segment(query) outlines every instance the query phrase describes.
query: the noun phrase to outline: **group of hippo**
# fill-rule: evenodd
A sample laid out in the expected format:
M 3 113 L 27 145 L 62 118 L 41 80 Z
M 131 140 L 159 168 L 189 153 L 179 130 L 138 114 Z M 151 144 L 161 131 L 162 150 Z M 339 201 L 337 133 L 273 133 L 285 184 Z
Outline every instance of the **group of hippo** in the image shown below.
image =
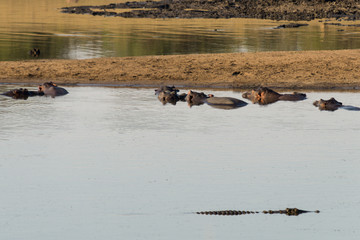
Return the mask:
M 53 97 L 60 96 L 68 94 L 68 92 L 66 89 L 59 87 L 55 83 L 51 82 L 46 82 L 38 86 L 38 90 L 36 91 L 29 91 L 27 88 L 23 89 L 24 88 L 14 89 L 1 94 L 3 95 L 11 97 L 15 99 L 25 99 L 25 101 L 28 97 L 37 96 L 49 96 Z
M 228 97 L 216 97 L 212 94 L 206 94 L 202 92 L 201 93 L 189 90 L 187 94 L 186 93 L 178 94 L 179 90 L 174 86 L 163 86 L 155 90 L 155 93 L 163 104 L 170 103 L 174 105 L 179 101 L 186 101 L 189 106 L 207 104 L 213 107 L 225 109 L 230 109 L 242 107 L 247 105 L 246 102 L 236 98 Z M 279 101 L 298 101 L 306 99 L 306 94 L 295 92 L 291 94 L 281 94 L 266 87 L 260 87 L 249 92 L 245 92 L 241 97 L 248 99 L 252 102 L 262 105 L 270 104 Z M 17 99 L 26 99 L 32 96 L 49 96 L 54 97 L 68 94 L 67 90 L 58 86 L 52 82 L 46 82 L 38 86 L 38 91 L 31 91 L 21 88 L 11 90 L 1 94 Z M 319 99 L 312 104 L 321 110 L 334 111 L 340 108 L 346 109 L 347 110 L 360 111 L 360 108 L 352 106 L 345 105 L 333 98 L 327 100 Z
M 170 103 L 174 105 L 179 101 L 186 101 L 190 106 L 197 105 L 201 105 L 205 103 L 215 107 L 231 108 L 235 108 L 240 107 L 247 105 L 247 103 L 241 100 L 235 98 L 227 97 L 214 97 L 214 95 L 210 94 L 207 95 L 202 92 L 200 93 L 190 90 L 187 94 L 183 93 L 184 94 L 178 94 L 179 90 L 173 86 L 172 87 L 168 86 L 163 86 L 155 90 L 155 94 L 158 95 L 158 98 L 163 104 Z
M 239 99 L 234 98 L 230 97 L 216 97 L 212 94 L 204 94 L 202 91 L 201 93 L 189 90 L 187 94 L 183 93 L 178 95 L 179 90 L 174 86 L 163 86 L 155 90 L 155 94 L 158 95 L 158 100 L 164 104 L 169 103 L 175 105 L 179 101 L 186 101 L 190 107 L 194 105 L 198 105 L 207 104 L 213 107 L 226 109 L 230 109 L 242 107 L 247 105 L 247 103 Z M 260 87 L 249 92 L 245 92 L 242 97 L 247 99 L 254 103 L 265 105 L 273 103 L 279 101 L 300 101 L 306 99 L 306 94 L 302 93 L 295 92 L 291 94 L 281 94 L 273 90 L 266 87 Z M 345 106 L 333 98 L 327 100 L 319 99 L 312 104 L 317 107 L 321 110 L 334 111 L 339 108 L 343 108 L 349 110 L 360 111 L 360 108 L 351 106 Z

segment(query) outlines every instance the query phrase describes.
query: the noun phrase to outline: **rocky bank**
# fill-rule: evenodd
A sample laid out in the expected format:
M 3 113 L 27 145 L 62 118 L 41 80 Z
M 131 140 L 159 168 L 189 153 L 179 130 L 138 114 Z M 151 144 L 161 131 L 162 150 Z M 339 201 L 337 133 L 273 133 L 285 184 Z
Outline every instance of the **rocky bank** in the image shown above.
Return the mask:
M 77 14 L 88 14 L 96 16 L 108 16 L 130 18 L 253 18 L 279 20 L 299 21 L 328 18 L 340 18 L 348 20 L 356 20 L 360 19 L 360 0 L 173 0 L 149 1 L 137 2 L 113 3 L 108 5 L 65 7 L 60 10 L 64 13 Z

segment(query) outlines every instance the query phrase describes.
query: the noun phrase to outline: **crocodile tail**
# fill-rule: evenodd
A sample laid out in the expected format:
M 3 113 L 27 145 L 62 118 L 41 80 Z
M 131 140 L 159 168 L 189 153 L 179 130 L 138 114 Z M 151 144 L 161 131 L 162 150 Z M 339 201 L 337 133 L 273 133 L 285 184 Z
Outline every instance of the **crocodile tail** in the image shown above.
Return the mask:
M 222 210 L 220 211 L 206 211 L 196 212 L 196 214 L 207 215 L 226 215 L 224 216 L 237 215 L 252 214 L 259 213 L 256 211 L 250 211 L 232 210 Z

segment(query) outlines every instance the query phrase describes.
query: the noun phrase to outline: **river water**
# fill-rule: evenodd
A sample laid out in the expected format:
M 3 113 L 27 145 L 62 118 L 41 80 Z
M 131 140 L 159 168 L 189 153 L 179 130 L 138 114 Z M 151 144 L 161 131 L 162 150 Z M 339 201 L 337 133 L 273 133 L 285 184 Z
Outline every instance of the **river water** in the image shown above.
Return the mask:
M 82 0 L 76 1 L 54 0 L 50 1 L 46 0 L 0 0 L 0 61 L 28 59 L 31 57 L 27 54 L 31 48 L 39 48 L 41 52 L 40 58 L 78 59 L 117 56 L 133 56 L 179 54 L 200 53 L 213 53 L 275 51 L 341 49 L 351 49 L 360 48 L 360 27 L 349 27 L 329 26 L 317 21 L 309 22 L 310 26 L 293 29 L 272 29 L 277 26 L 288 22 L 279 21 L 244 19 L 129 19 L 109 17 L 95 17 L 87 15 L 71 15 L 61 13 L 59 9 L 66 6 L 85 5 L 99 5 L 113 3 L 113 0 Z M 354 22 L 341 22 L 345 24 L 354 24 Z
M 0 239 L 22 240 L 26 239 L 49 240 L 182 239 L 358 239 L 360 234 L 359 156 L 360 128 L 358 121 L 359 112 L 340 109 L 334 112 L 320 111 L 311 104 L 314 100 L 333 97 L 347 105 L 360 106 L 357 92 L 307 92 L 308 99 L 300 102 L 280 102 L 265 106 L 251 104 L 234 110 L 215 109 L 207 105 L 190 107 L 181 101 L 176 105 L 161 105 L 151 89 L 140 88 L 82 87 L 66 87 L 70 94 L 62 97 L 33 97 L 26 100 L 16 100 L 0 95 Z M 184 19 L 123 19 L 61 14 L 59 7 L 75 5 L 106 4 L 114 2 L 105 0 L 54 1 L 40 0 L 0 0 L 0 61 L 29 59 L 27 52 L 33 48 L 41 48 L 41 58 L 78 59 L 112 56 L 132 56 L 173 54 L 337 49 L 360 48 L 360 28 L 350 27 L 326 26 L 317 21 L 310 22 L 308 27 L 293 29 L 272 29 L 285 22 L 248 19 Z M 224 210 L 274 210 L 295 207 L 307 210 L 320 210 L 320 214 L 310 213 L 295 216 L 258 214 L 225 217 L 196 215 L 195 211 Z M 241 98 L 241 92 L 215 91 L 215 95 Z M 0 93 L 19 86 L 20 85 L 0 85 Z
M 307 92 L 308 99 L 298 102 L 279 102 L 265 106 L 250 104 L 241 108 L 230 110 L 216 109 L 207 105 L 188 107 L 187 103 L 179 102 L 175 105 L 162 105 L 157 99 L 152 89 L 138 88 L 84 87 L 66 87 L 70 94 L 62 97 L 33 97 L 26 100 L 16 100 L 0 95 L 0 193 L 0 239 L 26 239 L 51 240 L 74 239 L 78 240 L 101 239 L 291 239 L 358 239 L 360 232 L 359 156 L 360 128 L 358 120 L 359 112 L 340 109 L 334 112 L 320 111 L 311 104 L 317 99 L 334 97 L 345 104 L 360 106 L 359 94 L 348 92 Z M 283 209 L 287 207 L 295 207 L 307 210 L 320 210 L 320 214 L 310 213 L 295 216 L 258 214 L 235 216 L 217 216 L 195 215 L 195 211 L 222 210 L 256 210 Z M 241 92 L 215 91 L 214 95 L 241 98 Z M 0 85 L 0 93 L 20 86 Z

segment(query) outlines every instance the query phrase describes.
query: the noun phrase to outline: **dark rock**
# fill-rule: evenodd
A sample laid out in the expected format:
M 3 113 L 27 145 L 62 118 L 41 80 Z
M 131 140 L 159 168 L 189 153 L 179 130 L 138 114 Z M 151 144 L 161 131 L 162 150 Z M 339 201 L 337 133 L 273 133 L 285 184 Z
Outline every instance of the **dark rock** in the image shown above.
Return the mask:
M 280 25 L 274 28 L 275 29 L 290 28 L 298 28 L 304 26 L 308 26 L 308 24 L 303 24 L 293 23 L 289 23 L 291 24 L 286 24 Z

